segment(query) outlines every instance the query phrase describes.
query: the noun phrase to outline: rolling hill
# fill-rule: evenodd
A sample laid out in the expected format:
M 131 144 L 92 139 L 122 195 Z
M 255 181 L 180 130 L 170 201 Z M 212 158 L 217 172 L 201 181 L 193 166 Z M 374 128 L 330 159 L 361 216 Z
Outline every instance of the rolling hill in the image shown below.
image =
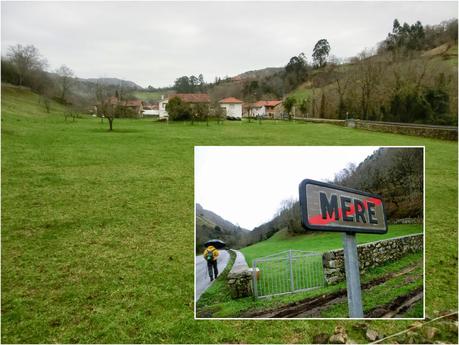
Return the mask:
M 207 240 L 216 238 L 224 241 L 227 245 L 227 247 L 236 248 L 240 248 L 248 244 L 250 231 L 235 225 L 211 211 L 204 209 L 200 204 L 196 204 L 196 249 L 199 253 L 204 247 L 203 245 Z

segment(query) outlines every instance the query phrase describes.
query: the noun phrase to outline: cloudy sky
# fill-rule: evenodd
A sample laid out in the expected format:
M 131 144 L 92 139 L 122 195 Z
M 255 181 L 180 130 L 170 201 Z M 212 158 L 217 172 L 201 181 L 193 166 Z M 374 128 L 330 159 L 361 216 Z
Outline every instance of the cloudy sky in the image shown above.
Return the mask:
M 443 20 L 457 17 L 457 2 L 236 2 L 10 2 L 1 2 L 2 56 L 6 52 L 8 45 L 18 44 L 34 44 L 48 60 L 51 70 L 65 64 L 72 68 L 79 77 L 116 77 L 134 81 L 142 86 L 168 86 L 179 76 L 203 73 L 206 81 L 213 81 L 216 76 L 233 76 L 245 71 L 274 66 L 284 66 L 292 56 L 304 52 L 309 59 L 314 45 L 320 38 L 327 38 L 332 48 L 331 53 L 340 58 L 350 57 L 384 39 L 391 29 L 394 18 L 411 23 L 419 20 L 424 24 L 437 24 Z
M 272 219 L 283 200 L 291 199 L 298 200 L 298 188 L 301 181 L 307 178 L 321 181 L 332 180 L 335 174 L 345 168 L 350 162 L 357 165 L 378 148 L 369 146 L 334 147 L 280 146 L 237 146 L 217 147 L 207 146 L 205 147 L 195 147 L 195 200 L 205 208 L 215 212 L 233 223 L 250 230 L 263 223 Z

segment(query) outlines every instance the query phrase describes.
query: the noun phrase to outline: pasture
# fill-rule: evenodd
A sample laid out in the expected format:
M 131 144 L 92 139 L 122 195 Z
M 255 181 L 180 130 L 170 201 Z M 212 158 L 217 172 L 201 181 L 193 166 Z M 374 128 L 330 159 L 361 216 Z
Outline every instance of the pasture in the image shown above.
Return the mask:
M 324 232 L 314 232 L 307 235 L 298 234 L 294 235 L 290 234 L 283 229 L 275 234 L 269 239 L 241 249 L 241 250 L 250 266 L 253 259 L 260 258 L 269 255 L 275 254 L 282 251 L 292 249 L 297 250 L 317 252 L 321 253 L 330 250 L 343 248 L 343 244 L 342 233 Z M 360 244 L 390 238 L 418 233 L 422 233 L 422 225 L 418 224 L 399 224 L 395 225 L 389 225 L 389 231 L 385 234 L 356 234 L 357 243 Z
M 88 343 L 235 343 L 310 343 L 318 331 L 331 334 L 336 324 L 350 328 L 358 321 L 300 321 L 296 322 L 216 321 L 195 321 L 193 317 L 194 245 L 193 151 L 195 145 L 426 145 L 426 314 L 432 317 L 446 310 L 457 310 L 457 167 L 457 143 L 437 140 L 337 127 L 332 125 L 288 122 L 227 122 L 223 124 L 157 123 L 150 120 L 115 120 L 113 133 L 107 131 L 108 125 L 95 118 L 85 117 L 72 122 L 64 120 L 61 107 L 53 103 L 51 113 L 47 114 L 35 94 L 23 89 L 2 86 L 2 343 L 67 343 L 71 342 Z M 407 328 L 411 321 L 375 321 L 371 326 L 387 334 Z M 358 342 L 366 341 L 356 336 Z

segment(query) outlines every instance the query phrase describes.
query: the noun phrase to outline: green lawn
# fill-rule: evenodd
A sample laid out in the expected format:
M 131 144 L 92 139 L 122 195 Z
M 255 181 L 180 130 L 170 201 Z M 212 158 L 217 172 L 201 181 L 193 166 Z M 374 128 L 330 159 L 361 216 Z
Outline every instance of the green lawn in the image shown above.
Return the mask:
M 162 94 L 165 94 L 160 92 L 146 91 L 133 91 L 131 94 L 135 97 L 144 101 L 158 100 L 160 99 Z
M 95 118 L 86 118 L 65 122 L 59 107 L 53 103 L 53 113 L 46 114 L 37 97 L 27 92 L 7 87 L 2 90 L 2 343 L 66 343 L 70 342 L 91 343 L 214 343 L 218 342 L 273 343 L 309 343 L 318 332 L 331 334 L 337 324 L 350 328 L 356 321 L 299 321 L 295 322 L 219 321 L 195 321 L 193 317 L 194 248 L 193 151 L 195 145 L 426 145 L 426 311 L 430 317 L 446 310 L 457 309 L 457 171 L 457 143 L 338 127 L 334 125 L 287 122 L 226 122 L 222 125 L 213 124 L 155 123 L 149 120 L 115 120 L 113 133 L 107 131 L 108 125 Z M 404 329 L 411 321 L 375 322 L 371 326 L 386 334 Z
M 296 99 L 297 104 L 298 104 L 304 99 L 313 97 L 312 96 L 312 89 L 306 88 L 308 89 L 305 88 L 301 89 L 297 89 L 293 91 L 290 95 Z
M 255 299 L 250 297 L 233 300 L 227 297 L 228 287 L 219 285 L 218 291 L 212 291 L 213 300 L 199 301 L 197 313 L 199 317 L 230 318 L 246 317 L 244 312 L 263 311 L 273 309 L 301 301 L 307 298 L 313 298 L 333 293 L 346 288 L 345 280 L 336 284 L 330 285 L 317 289 L 299 292 L 292 294 L 274 296 L 269 298 Z M 382 266 L 368 269 L 361 277 L 361 284 L 366 283 L 389 274 L 396 273 L 405 268 L 416 265 L 416 269 L 408 274 L 389 279 L 383 283 L 362 291 L 364 312 L 368 311 L 389 302 L 398 296 L 401 296 L 422 285 L 422 264 L 423 260 L 422 253 L 411 253 L 395 261 L 386 263 Z M 345 297 L 341 302 L 333 304 L 320 312 L 320 317 L 333 318 L 348 318 L 347 301 Z M 423 314 L 422 305 L 414 310 L 408 310 L 406 317 L 421 318 Z M 407 284 L 401 283 L 406 281 Z
M 306 235 L 290 235 L 284 230 L 275 234 L 269 239 L 241 249 L 241 250 L 250 266 L 253 259 L 259 258 L 287 250 L 291 249 L 304 251 L 323 252 L 330 250 L 342 248 L 343 244 L 342 233 L 322 232 L 317 232 Z M 395 237 L 417 233 L 422 233 L 423 229 L 421 224 L 414 224 L 412 225 L 389 225 L 389 231 L 385 234 L 357 234 L 356 237 L 358 244 L 370 242 Z

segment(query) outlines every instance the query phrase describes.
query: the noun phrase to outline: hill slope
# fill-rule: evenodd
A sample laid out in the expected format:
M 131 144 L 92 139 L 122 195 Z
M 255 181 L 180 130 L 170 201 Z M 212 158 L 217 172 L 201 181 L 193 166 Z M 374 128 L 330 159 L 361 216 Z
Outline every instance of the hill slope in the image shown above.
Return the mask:
M 203 248 L 203 243 L 210 239 L 219 239 L 223 241 L 227 244 L 227 247 L 238 248 L 245 246 L 248 242 L 248 234 L 250 234 L 249 230 L 241 228 L 224 219 L 215 213 L 211 211 L 204 209 L 200 204 L 196 204 L 196 249 L 199 253 Z

